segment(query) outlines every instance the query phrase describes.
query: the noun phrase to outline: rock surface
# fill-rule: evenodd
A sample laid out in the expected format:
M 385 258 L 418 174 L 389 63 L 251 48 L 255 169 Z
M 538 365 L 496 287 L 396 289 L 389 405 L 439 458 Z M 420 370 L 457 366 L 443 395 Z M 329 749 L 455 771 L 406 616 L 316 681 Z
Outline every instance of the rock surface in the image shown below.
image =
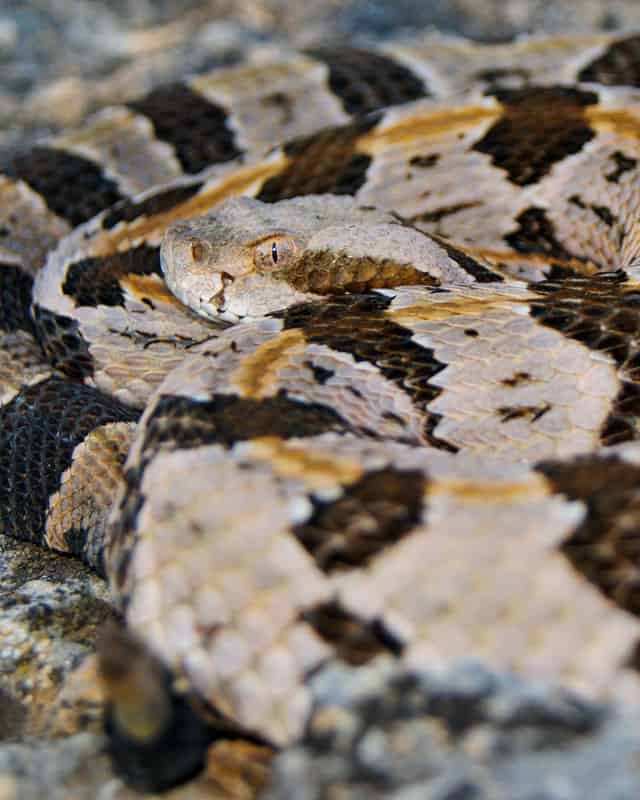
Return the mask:
M 461 664 L 440 675 L 425 672 L 411 673 L 381 663 L 357 671 L 337 666 L 320 673 L 313 681 L 315 706 L 304 741 L 276 759 L 272 784 L 264 800 L 375 800 L 382 797 L 397 800 L 583 800 L 636 800 L 640 790 L 640 709 L 624 717 L 566 692 L 496 674 L 477 664 Z

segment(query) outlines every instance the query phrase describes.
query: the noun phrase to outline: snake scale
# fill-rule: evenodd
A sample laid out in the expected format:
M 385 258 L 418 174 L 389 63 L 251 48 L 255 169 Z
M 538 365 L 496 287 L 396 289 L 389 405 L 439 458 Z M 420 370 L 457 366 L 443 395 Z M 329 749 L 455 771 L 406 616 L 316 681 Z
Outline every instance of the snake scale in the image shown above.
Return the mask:
M 4 157 L 0 179 L 0 530 L 82 558 L 107 577 L 146 670 L 132 694 L 113 647 L 103 668 L 113 687 L 113 749 L 132 781 L 160 788 L 185 778 L 199 760 L 213 718 L 219 734 L 283 747 L 300 737 L 309 709 L 308 676 L 336 658 L 358 666 L 381 656 L 434 667 L 467 657 L 619 703 L 640 701 L 640 444 L 640 168 L 640 35 L 525 39 L 492 47 L 430 35 L 369 50 L 331 48 L 254 59 L 155 90 L 139 100 L 98 113 L 81 128 Z M 173 757 L 158 767 L 169 736 Z

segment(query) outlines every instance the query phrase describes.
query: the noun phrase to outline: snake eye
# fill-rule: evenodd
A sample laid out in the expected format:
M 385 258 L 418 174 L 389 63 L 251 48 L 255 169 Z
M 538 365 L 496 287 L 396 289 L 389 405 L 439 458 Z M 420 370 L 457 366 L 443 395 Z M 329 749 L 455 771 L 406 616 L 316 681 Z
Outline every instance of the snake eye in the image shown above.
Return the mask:
M 300 243 L 290 236 L 277 235 L 264 240 L 255 246 L 254 251 L 253 259 L 255 267 L 259 270 L 266 270 L 281 269 L 286 267 L 296 259 L 300 249 Z

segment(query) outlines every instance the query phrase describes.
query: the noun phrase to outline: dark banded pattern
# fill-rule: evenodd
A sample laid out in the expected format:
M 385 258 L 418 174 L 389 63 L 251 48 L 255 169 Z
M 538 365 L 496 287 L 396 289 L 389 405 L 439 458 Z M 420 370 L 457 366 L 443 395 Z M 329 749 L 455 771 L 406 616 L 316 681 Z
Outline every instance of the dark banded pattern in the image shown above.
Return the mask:
M 480 141 L 476 142 L 473 149 L 490 155 L 494 164 L 505 171 L 513 183 L 522 186 L 535 183 L 548 173 L 553 165 L 567 156 L 577 152 L 596 135 L 584 116 L 584 108 L 598 102 L 598 94 L 572 88 L 550 87 L 518 90 L 500 90 L 494 93 L 496 97 L 505 107 L 505 113 Z
M 333 601 L 315 607 L 303 613 L 300 618 L 310 626 L 321 639 L 334 647 L 337 658 L 352 666 L 359 666 L 367 663 L 378 656 L 386 654 L 397 657 L 402 654 L 403 646 L 399 638 L 389 631 L 381 620 L 366 621 L 341 607 L 337 602 Z
M 577 570 L 606 596 L 618 605 L 636 616 L 640 615 L 640 468 L 613 455 L 593 454 L 564 463 L 550 462 L 541 464 L 537 468 L 550 482 L 554 490 L 572 500 L 580 500 L 586 504 L 587 513 L 585 518 L 563 545 L 562 551 Z
M 310 194 L 320 194 L 355 195 L 365 182 L 371 156 L 357 151 L 358 138 L 375 126 L 380 118 L 378 114 L 370 114 L 365 119 L 345 127 L 332 129 L 288 143 L 283 150 L 292 160 L 281 174 L 266 181 L 256 198 L 269 202 Z
M 33 283 L 33 279 L 18 266 L 0 262 L 0 330 L 11 332 L 18 330 L 22 330 L 33 334 L 33 323 L 29 310 Z
M 91 257 L 79 260 L 70 265 L 62 288 L 63 293 L 74 300 L 76 306 L 94 307 L 101 305 L 115 306 L 124 304 L 124 294 L 121 284 L 121 279 L 128 275 L 162 275 L 159 260 L 159 248 L 143 244 L 137 247 L 100 258 Z
M 421 472 L 385 469 L 370 472 L 355 484 L 345 487 L 343 496 L 334 501 L 313 500 L 313 514 L 306 522 L 295 529 L 295 535 L 311 555 L 319 568 L 328 573 L 364 566 L 386 548 L 391 546 L 412 530 L 422 518 L 425 477 Z
M 610 356 L 620 368 L 622 387 L 601 433 L 602 443 L 608 445 L 637 439 L 640 416 L 640 385 L 638 381 L 640 366 L 640 292 L 634 287 L 625 287 L 625 273 L 619 272 L 590 278 L 566 278 L 561 281 L 549 280 L 535 285 L 536 290 L 544 295 L 541 301 L 531 302 L 532 316 L 542 324 L 554 329 L 594 350 L 603 352 Z
M 24 388 L 21 394 L 0 410 L 0 530 L 5 534 L 43 544 L 50 497 L 59 489 L 63 473 L 71 465 L 74 449 L 85 440 L 88 434 L 106 423 L 135 421 L 138 416 L 136 412 L 86 386 L 54 376 L 33 386 Z M 84 536 L 71 543 L 76 554 L 83 555 Z
M 233 133 L 227 124 L 228 114 L 226 110 L 208 100 L 185 84 L 175 83 L 152 91 L 143 98 L 128 104 L 131 109 L 146 116 L 151 120 L 158 138 L 171 144 L 184 171 L 188 173 L 197 173 L 209 165 L 228 161 L 240 155 L 242 151 L 236 146 Z
M 104 215 L 102 222 L 105 229 L 109 230 L 121 223 L 129 223 L 143 217 L 149 217 L 171 211 L 178 205 L 192 198 L 202 188 L 202 183 L 195 182 L 183 185 L 156 192 L 144 199 L 135 201 L 127 199 L 117 204 Z
M 100 165 L 75 154 L 47 147 L 34 147 L 25 153 L 14 156 L 4 170 L 8 177 L 23 181 L 42 196 L 47 206 L 56 214 L 75 226 L 88 220 L 99 212 L 123 198 L 116 183 L 105 175 Z
M 640 36 L 633 35 L 612 43 L 607 47 L 602 55 L 580 70 L 578 74 L 578 79 L 583 82 L 600 83 L 606 85 L 619 85 L 640 86 Z
M 310 55 L 326 63 L 329 69 L 329 84 L 332 91 L 340 98 L 345 109 L 349 114 L 358 115 L 376 110 L 383 107 L 399 104 L 430 96 L 430 92 L 421 79 L 404 66 L 388 56 L 371 51 L 345 47 L 343 48 L 318 48 L 308 51 Z
M 380 294 L 371 293 L 332 298 L 325 303 L 299 305 L 274 315 L 283 319 L 285 329 L 301 328 L 309 342 L 323 344 L 342 352 L 348 352 L 358 361 L 367 361 L 377 365 L 383 375 L 403 389 L 417 406 L 427 412 L 426 434 L 433 446 L 455 452 L 453 446 L 435 436 L 434 431 L 440 418 L 438 414 L 428 412 L 427 408 L 430 402 L 438 396 L 440 389 L 429 381 L 447 366 L 436 359 L 432 350 L 418 345 L 412 341 L 412 332 L 388 319 L 384 313 L 391 303 L 390 299 Z

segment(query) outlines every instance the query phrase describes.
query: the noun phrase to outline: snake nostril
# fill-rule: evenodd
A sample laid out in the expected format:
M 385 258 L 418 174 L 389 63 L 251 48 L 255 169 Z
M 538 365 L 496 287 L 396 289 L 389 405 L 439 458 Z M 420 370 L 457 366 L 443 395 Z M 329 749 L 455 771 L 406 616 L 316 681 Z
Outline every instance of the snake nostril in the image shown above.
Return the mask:
M 203 260 L 205 256 L 205 249 L 202 243 L 198 241 L 195 241 L 190 244 L 190 250 L 192 261 L 199 262 Z

